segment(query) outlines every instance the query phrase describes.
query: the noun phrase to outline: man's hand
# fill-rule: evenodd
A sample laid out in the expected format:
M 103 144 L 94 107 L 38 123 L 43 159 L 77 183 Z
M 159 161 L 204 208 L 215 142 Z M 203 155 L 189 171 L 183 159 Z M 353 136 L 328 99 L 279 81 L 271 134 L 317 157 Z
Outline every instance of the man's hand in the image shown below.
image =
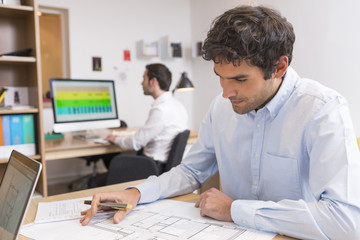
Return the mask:
M 104 139 L 107 140 L 113 143 L 116 141 L 114 140 L 118 137 L 115 135 L 110 135 L 112 134 L 109 135 Z
M 195 205 L 195 207 L 200 207 L 200 212 L 201 216 L 208 216 L 218 220 L 225 221 L 229 221 L 229 222 L 233 221 L 231 215 L 231 205 L 234 200 L 229 197 L 222 192 L 215 188 L 212 188 L 201 194 L 198 200 Z
M 93 195 L 92 203 L 90 209 L 81 212 L 82 215 L 86 215 L 79 221 L 83 226 L 87 225 L 95 214 L 96 214 L 98 210 L 103 209 L 109 209 L 98 206 L 100 202 L 111 202 L 131 204 L 133 209 L 135 208 L 140 198 L 140 192 L 135 188 L 130 189 L 120 191 L 103 193 Z M 114 223 L 118 223 L 132 210 L 130 209 L 126 210 L 120 210 L 115 213 L 113 219 Z

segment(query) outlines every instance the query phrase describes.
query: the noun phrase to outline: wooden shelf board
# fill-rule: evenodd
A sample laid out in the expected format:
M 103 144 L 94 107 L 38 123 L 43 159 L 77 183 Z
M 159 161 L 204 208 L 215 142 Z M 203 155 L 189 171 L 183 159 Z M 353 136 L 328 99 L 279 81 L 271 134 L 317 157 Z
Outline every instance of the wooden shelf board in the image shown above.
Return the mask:
M 0 115 L 13 114 L 23 114 L 34 113 L 38 113 L 39 111 L 39 109 L 37 108 L 31 108 L 31 109 L 15 110 L 10 110 L 12 109 L 6 110 L 0 110 Z
M 12 11 L 19 12 L 30 12 L 34 11 L 34 8 L 32 6 L 20 5 L 1 4 L 0 5 L 0 13 L 5 12 L 9 12 L 11 13 Z
M 8 162 L 8 159 L 0 159 L 0 164 L 3 164 Z
M 34 57 L 30 57 L 14 56 L 0 56 L 0 62 L 12 62 L 25 63 L 29 62 L 31 63 L 36 62 L 36 58 Z
M 12 5 L 0 4 L 0 16 L 3 17 L 22 17 L 31 14 L 33 14 L 34 10 L 35 9 L 31 6 L 19 5 L 21 6 L 16 5 Z

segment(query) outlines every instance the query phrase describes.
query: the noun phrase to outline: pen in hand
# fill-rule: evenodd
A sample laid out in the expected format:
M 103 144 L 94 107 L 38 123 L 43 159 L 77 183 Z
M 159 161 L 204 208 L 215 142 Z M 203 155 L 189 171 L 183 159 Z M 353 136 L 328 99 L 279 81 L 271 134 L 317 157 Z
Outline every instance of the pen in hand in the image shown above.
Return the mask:
M 124 210 L 128 210 L 132 209 L 132 205 L 130 204 L 123 203 L 107 202 L 101 202 L 100 201 L 99 206 L 113 208 L 113 209 Z M 86 201 L 82 201 L 80 202 L 87 205 L 91 205 L 92 201 L 88 200 L 84 200 Z

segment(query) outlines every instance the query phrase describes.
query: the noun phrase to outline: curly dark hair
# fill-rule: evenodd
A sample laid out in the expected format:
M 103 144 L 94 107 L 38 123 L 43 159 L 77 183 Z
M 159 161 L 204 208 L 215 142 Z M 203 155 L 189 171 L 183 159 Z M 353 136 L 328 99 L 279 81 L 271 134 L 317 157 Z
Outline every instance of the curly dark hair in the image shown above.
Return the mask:
M 146 65 L 146 69 L 148 70 L 147 76 L 148 75 L 149 80 L 153 79 L 155 77 L 157 80 L 161 89 L 165 91 L 169 91 L 170 86 L 172 81 L 172 74 L 168 68 L 164 65 L 159 63 L 152 63 L 154 64 L 150 64 Z
M 262 6 L 240 6 L 227 11 L 214 20 L 205 40 L 202 51 L 202 57 L 206 60 L 212 60 L 216 63 L 226 62 L 231 63 L 235 66 L 239 65 L 243 60 L 254 66 L 261 68 L 264 74 L 264 79 L 269 79 L 275 71 L 276 64 L 281 56 L 287 56 L 290 64 L 292 57 L 293 45 L 295 41 L 295 36 L 293 28 L 291 24 L 275 10 Z

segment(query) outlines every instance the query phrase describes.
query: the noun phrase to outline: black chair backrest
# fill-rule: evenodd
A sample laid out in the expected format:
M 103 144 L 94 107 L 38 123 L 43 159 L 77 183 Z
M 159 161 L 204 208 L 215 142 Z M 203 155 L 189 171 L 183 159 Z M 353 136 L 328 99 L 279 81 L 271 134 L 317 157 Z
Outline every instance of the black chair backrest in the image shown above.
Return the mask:
M 122 155 L 120 154 L 113 158 L 110 164 L 108 173 L 106 181 L 106 185 L 108 185 L 125 182 L 142 179 L 144 179 L 152 175 L 159 175 L 158 167 L 154 161 L 150 158 L 143 156 L 134 156 Z
M 127 128 L 128 126 L 126 122 L 122 120 L 120 120 L 120 128 Z
M 174 140 L 171 147 L 166 165 L 164 171 L 165 172 L 169 171 L 171 168 L 176 166 L 180 164 L 181 163 L 185 148 L 190 134 L 190 130 L 185 130 L 177 135 Z

